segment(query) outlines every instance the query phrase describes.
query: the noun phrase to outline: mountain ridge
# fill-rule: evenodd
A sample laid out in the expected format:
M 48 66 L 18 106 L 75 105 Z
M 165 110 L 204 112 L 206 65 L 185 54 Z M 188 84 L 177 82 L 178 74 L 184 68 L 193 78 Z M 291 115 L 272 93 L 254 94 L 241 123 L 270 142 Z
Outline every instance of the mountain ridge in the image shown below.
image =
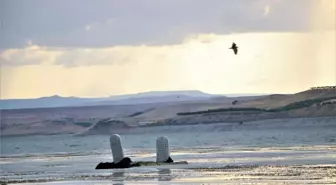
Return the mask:
M 224 97 L 223 95 L 217 95 L 205 93 L 201 91 L 195 90 L 188 90 L 184 91 L 153 91 L 143 92 L 132 94 L 118 95 L 114 95 L 106 97 L 96 98 L 86 98 L 70 96 L 71 97 L 64 97 L 59 95 L 55 95 L 37 98 L 27 99 L 4 99 L 0 100 L 0 109 L 14 109 L 37 108 L 65 107 L 74 106 L 83 106 L 106 105 L 123 105 L 143 103 L 157 103 L 161 102 L 174 101 L 174 95 L 177 102 L 180 97 L 187 101 L 199 100 L 203 98 Z

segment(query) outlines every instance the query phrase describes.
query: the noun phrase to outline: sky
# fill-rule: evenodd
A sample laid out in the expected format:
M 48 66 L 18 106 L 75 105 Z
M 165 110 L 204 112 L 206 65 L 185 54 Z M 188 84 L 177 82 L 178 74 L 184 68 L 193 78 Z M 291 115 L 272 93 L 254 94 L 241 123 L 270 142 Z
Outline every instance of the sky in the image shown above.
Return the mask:
M 102 97 L 120 94 L 127 94 L 150 91 L 189 90 L 200 90 L 204 92 L 216 94 L 251 93 L 295 93 L 315 86 L 336 85 L 336 38 L 335 34 L 336 0 L 177 0 L 96 0 L 57 0 L 52 1 L 38 0 L 0 0 L 0 78 L 0 99 L 33 98 L 53 95 L 87 97 Z M 232 50 L 228 49 L 234 41 L 239 47 L 238 55 L 234 55 Z

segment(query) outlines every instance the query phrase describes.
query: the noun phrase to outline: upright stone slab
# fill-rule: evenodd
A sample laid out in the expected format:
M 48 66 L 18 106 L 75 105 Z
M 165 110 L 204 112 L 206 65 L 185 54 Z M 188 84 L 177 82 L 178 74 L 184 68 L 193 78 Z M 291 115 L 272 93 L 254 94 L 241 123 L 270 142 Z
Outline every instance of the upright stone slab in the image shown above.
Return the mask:
M 121 139 L 119 135 L 118 134 L 114 134 L 110 136 L 110 145 L 112 153 L 113 158 L 113 162 L 115 163 L 119 163 L 124 157 L 123 149 L 121 143 Z
M 156 143 L 156 162 L 166 162 L 170 156 L 169 147 L 169 142 L 167 137 L 163 136 L 159 137 L 158 136 Z

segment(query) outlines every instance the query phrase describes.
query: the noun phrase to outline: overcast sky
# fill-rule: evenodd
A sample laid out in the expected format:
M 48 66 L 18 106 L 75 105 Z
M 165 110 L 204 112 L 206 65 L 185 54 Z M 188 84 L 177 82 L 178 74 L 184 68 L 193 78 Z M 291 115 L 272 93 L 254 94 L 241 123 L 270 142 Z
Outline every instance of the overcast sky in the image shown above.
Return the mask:
M 293 1 L 285 0 L 181 0 L 141 0 L 137 1 L 129 0 L 55 0 L 51 1 L 39 0 L 1 0 L 2 29 L 1 40 L 6 41 L 0 43 L 1 48 L 23 47 L 30 41 L 38 45 L 69 47 L 101 47 L 117 45 L 162 44 L 174 44 L 179 43 L 190 34 L 210 33 L 221 34 L 228 34 L 234 32 L 267 32 L 304 31 L 308 30 L 310 21 L 311 5 L 314 0 L 297 0 Z
M 157 90 L 195 89 L 212 93 L 252 93 L 293 92 L 316 85 L 334 85 L 336 80 L 335 63 L 335 0 L 137 0 L 49 0 L 0 0 L 0 17 L 1 21 L 0 48 L 1 72 L 1 98 L 26 98 L 55 95 L 92 97 Z M 239 55 L 234 56 L 228 48 L 234 40 L 240 47 Z M 227 79 L 235 79 L 233 84 Z M 238 73 L 245 70 L 244 74 Z

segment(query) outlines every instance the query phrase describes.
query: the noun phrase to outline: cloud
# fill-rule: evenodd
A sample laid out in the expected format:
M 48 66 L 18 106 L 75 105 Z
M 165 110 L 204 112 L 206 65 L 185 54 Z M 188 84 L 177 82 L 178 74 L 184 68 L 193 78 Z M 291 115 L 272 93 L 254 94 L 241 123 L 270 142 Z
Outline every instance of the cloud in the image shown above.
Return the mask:
M 85 28 L 86 31 L 90 31 L 91 27 L 90 25 L 86 25 Z
M 20 49 L 9 49 L 4 51 L 0 53 L 0 62 L 2 66 L 18 66 L 26 65 L 47 64 L 52 64 L 55 60 L 55 59 L 60 53 L 59 51 L 39 46 L 29 44 L 26 48 Z
M 331 1 L 327 0 L 317 0 L 319 1 L 314 1 L 314 8 L 312 8 L 310 17 L 311 21 L 311 28 L 316 31 L 332 30 L 335 31 L 336 29 L 336 2 L 335 0 Z
M 264 8 L 264 16 L 267 16 L 270 12 L 270 6 L 268 5 L 267 4 Z
M 32 46 L 33 45 L 33 41 L 29 39 L 27 42 L 27 45 Z
M 86 66 L 107 65 L 124 64 L 130 62 L 131 58 L 132 58 L 136 57 L 131 55 L 132 51 L 132 48 L 120 48 L 117 47 L 113 48 L 101 48 L 75 49 L 69 50 L 63 49 L 63 50 L 55 59 L 54 64 L 59 65 L 61 65 L 67 67 Z
M 0 37 L 0 49 L 24 47 L 26 38 L 32 38 L 37 45 L 56 47 L 105 47 L 123 45 L 141 45 L 149 43 L 159 45 L 178 44 L 187 36 L 191 34 L 222 34 L 254 32 L 289 32 L 306 31 L 309 27 L 311 7 L 315 0 L 284 0 L 280 1 L 268 0 L 255 0 L 251 1 L 241 0 L 186 0 L 182 1 L 178 0 L 165 1 L 147 0 L 138 1 L 128 0 L 102 0 L 98 2 L 86 0 L 74 0 L 70 1 L 62 0 L 48 2 L 41 0 L 22 1 L 18 0 L 2 0 L 0 6 L 1 18 L 3 25 Z M 268 4 L 272 9 L 272 13 L 264 20 L 264 13 L 268 12 L 263 9 Z
M 106 96 L 114 93 L 119 94 L 153 90 L 198 89 L 213 93 L 234 93 L 239 92 L 258 93 L 268 93 L 272 92 L 283 93 L 293 92 L 319 85 L 331 85 L 335 83 L 336 68 L 335 59 L 335 32 L 330 32 L 316 33 L 251 33 L 226 35 L 208 34 L 199 34 L 188 37 L 181 44 L 160 46 L 125 46 L 98 48 L 54 48 L 32 45 L 21 49 L 7 50 L 0 54 L 1 62 L 6 61 L 2 67 L 2 84 L 1 93 L 3 97 L 31 97 L 51 95 L 56 93 L 65 96 Z M 233 40 L 239 45 L 239 54 L 235 56 L 229 48 Z
M 85 66 L 100 65 L 110 65 L 127 63 L 130 59 L 129 60 L 129 56 L 133 51 L 132 47 L 118 48 L 120 47 L 104 48 L 84 48 L 80 49 L 62 48 L 51 48 L 43 47 L 35 45 L 28 45 L 27 47 L 20 49 L 9 49 L 4 51 L 0 53 L 0 57 L 1 65 L 6 66 L 13 66 L 36 65 L 46 64 L 55 65 L 59 65 L 67 67 Z M 137 57 L 134 54 L 133 57 Z
M 229 56 L 231 60 L 231 53 L 227 53 L 227 49 L 233 41 L 237 42 L 240 48 L 242 48 L 240 59 L 248 60 L 248 61 L 260 59 L 261 56 L 270 56 L 269 60 L 282 51 L 281 55 L 296 57 L 307 56 L 306 52 L 311 52 L 315 53 L 324 45 L 318 44 L 323 40 L 331 42 L 335 35 L 333 32 L 326 32 L 322 33 L 318 32 L 316 33 L 259 33 L 222 35 L 212 34 L 195 34 L 185 38 L 180 44 L 173 45 L 155 46 L 146 45 L 138 46 L 117 46 L 98 48 L 68 48 L 39 46 L 32 44 L 27 45 L 25 48 L 4 50 L 0 55 L 1 65 L 6 66 L 35 65 L 45 64 L 56 65 L 67 67 L 90 66 L 109 65 L 119 65 L 143 63 L 145 61 L 155 61 L 159 63 L 163 61 L 183 60 L 191 61 L 193 60 L 198 61 L 202 59 L 206 62 L 209 58 L 225 59 Z M 296 40 L 296 45 L 290 39 Z M 327 45 L 332 48 L 334 45 Z M 306 48 L 311 48 L 308 50 L 303 50 Z M 305 51 L 301 53 L 298 51 Z M 263 46 L 262 48 L 257 46 Z M 223 52 L 226 54 L 221 54 Z

